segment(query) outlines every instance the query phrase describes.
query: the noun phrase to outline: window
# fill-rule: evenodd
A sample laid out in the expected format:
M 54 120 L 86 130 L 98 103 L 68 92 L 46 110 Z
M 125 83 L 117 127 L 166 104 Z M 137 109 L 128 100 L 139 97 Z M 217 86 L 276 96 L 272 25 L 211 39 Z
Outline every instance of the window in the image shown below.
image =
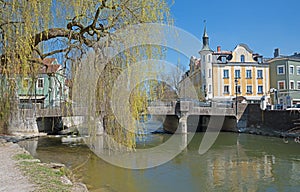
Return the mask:
M 241 92 L 241 87 L 242 86 L 238 85 L 236 87 L 236 93 L 240 94 Z
M 259 85 L 258 88 L 258 94 L 263 94 L 263 86 Z
M 209 93 L 213 92 L 212 91 L 212 85 L 209 85 Z
M 300 75 L 300 66 L 297 66 L 297 75 Z
M 240 78 L 240 70 L 235 70 L 235 78 Z
M 245 61 L 245 56 L 243 55 L 241 55 L 240 59 L 243 64 Z
M 208 78 L 211 78 L 212 72 L 212 70 L 210 68 L 209 71 Z
M 257 70 L 257 77 L 258 79 L 262 79 L 263 77 L 263 70 Z
M 222 63 L 226 63 L 227 61 L 226 57 L 221 57 L 221 59 Z
M 229 78 L 229 70 L 225 69 L 224 71 L 223 69 L 223 78 Z
M 206 62 L 205 59 L 205 55 L 203 55 L 202 59 L 204 63 Z
M 225 85 L 224 88 L 224 94 L 229 94 L 229 85 Z
M 290 89 L 293 90 L 295 89 L 295 82 L 294 81 L 290 81 Z
M 44 88 L 44 79 L 42 78 L 38 78 L 37 83 L 37 88 Z
M 246 89 L 246 93 L 248 94 L 252 94 L 252 86 L 250 85 L 248 85 Z
M 300 90 L 300 81 L 297 81 L 297 89 Z
M 258 57 L 257 59 L 258 63 L 262 63 L 263 62 L 262 57 Z
M 277 67 L 277 74 L 280 75 L 285 74 L 285 67 L 282 65 L 278 66 Z
M 250 70 L 246 70 L 246 77 L 247 79 L 251 79 L 252 77 L 252 71 Z
M 210 64 L 211 60 L 211 55 L 208 55 L 208 61 Z
M 290 66 L 289 71 L 290 75 L 293 75 L 294 73 L 294 66 Z
M 278 81 L 278 89 L 282 89 L 281 90 L 285 89 L 285 81 Z
M 30 79 L 28 78 L 24 78 L 22 81 L 22 86 L 25 90 L 26 89 L 28 88 L 30 83 Z

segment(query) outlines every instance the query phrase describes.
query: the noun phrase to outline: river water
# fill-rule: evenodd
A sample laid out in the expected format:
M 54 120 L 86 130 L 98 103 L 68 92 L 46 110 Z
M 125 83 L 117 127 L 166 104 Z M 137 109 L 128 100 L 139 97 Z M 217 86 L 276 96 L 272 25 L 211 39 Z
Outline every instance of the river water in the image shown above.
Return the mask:
M 147 192 L 165 191 L 163 192 L 200 191 L 300 191 L 300 144 L 295 143 L 292 139 L 287 142 L 280 138 L 269 137 L 254 135 L 230 133 L 220 133 L 216 141 L 210 149 L 202 155 L 197 152 L 204 133 L 197 133 L 184 151 L 168 162 L 159 166 L 153 168 L 140 170 L 134 170 L 117 167 L 108 163 L 97 156 L 84 144 L 62 144 L 60 137 L 44 137 L 33 140 L 21 142 L 20 145 L 24 146 L 37 158 L 44 162 L 56 162 L 65 164 L 76 173 L 76 177 L 87 185 L 90 191 Z M 165 134 L 148 134 L 145 138 L 139 141 L 138 148 L 150 148 L 166 141 L 173 135 Z

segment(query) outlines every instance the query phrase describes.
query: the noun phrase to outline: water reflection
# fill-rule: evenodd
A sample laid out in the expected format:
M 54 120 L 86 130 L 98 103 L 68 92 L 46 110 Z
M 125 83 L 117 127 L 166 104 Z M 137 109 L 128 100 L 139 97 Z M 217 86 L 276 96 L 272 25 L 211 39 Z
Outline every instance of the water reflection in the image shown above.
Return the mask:
M 296 191 L 299 189 L 300 173 L 300 164 L 299 145 L 293 142 L 285 143 L 279 138 L 275 138 L 250 135 L 241 135 L 229 133 L 221 133 L 213 146 L 207 153 L 200 155 L 198 151 L 203 135 L 199 133 L 195 135 L 191 142 L 186 149 L 169 162 L 154 168 L 142 170 L 132 170 L 120 168 L 112 165 L 95 156 L 85 145 L 62 145 L 59 138 L 40 138 L 38 141 L 34 140 L 31 142 L 37 144 L 26 144 L 27 147 L 32 147 L 31 152 L 37 157 L 46 162 L 58 162 L 67 164 L 71 169 L 75 169 L 77 174 L 88 186 L 91 191 L 97 191 L 101 190 L 112 191 L 150 191 L 148 192 L 157 191 Z M 150 135 L 147 139 L 141 140 L 138 144 L 139 148 L 149 148 L 156 146 L 170 138 L 170 135 L 156 134 Z M 161 151 L 160 155 L 165 155 L 169 151 Z M 100 144 L 97 146 L 104 146 L 99 139 Z M 103 151 L 106 147 L 100 148 L 98 149 Z M 190 138 L 184 138 L 184 141 Z M 122 156 L 118 157 L 122 160 Z M 147 161 L 146 157 L 143 161 Z

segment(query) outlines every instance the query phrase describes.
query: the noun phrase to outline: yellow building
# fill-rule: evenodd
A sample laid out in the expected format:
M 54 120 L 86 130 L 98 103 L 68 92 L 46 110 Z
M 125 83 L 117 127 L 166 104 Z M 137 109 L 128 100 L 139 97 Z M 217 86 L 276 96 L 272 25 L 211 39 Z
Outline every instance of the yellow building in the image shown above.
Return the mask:
M 263 63 L 263 59 L 261 55 L 255 54 L 249 49 L 247 45 L 243 44 L 239 44 L 233 51 L 221 51 L 221 48 L 219 46 L 217 52 L 212 53 L 212 95 L 214 99 L 222 98 L 226 98 L 230 99 L 237 96 L 242 96 L 249 102 L 253 102 L 260 101 L 263 96 L 268 97 L 270 87 L 269 82 L 269 66 L 267 63 Z
M 209 39 L 205 27 L 203 37 L 203 46 L 199 53 L 201 58 L 191 57 L 189 66 L 190 68 L 188 72 L 184 75 L 182 80 L 179 85 L 181 92 L 181 97 L 189 97 L 188 81 L 193 85 L 193 87 L 196 91 L 200 100 L 231 100 L 241 96 L 247 103 L 260 103 L 263 97 L 267 103 L 270 87 L 269 67 L 268 63 L 265 63 L 262 56 L 254 52 L 245 44 L 240 44 L 235 47 L 233 51 L 223 51 L 219 45 L 216 51 L 211 50 L 209 46 Z
M 253 52 L 246 44 L 238 44 L 233 51 L 222 51 L 220 46 L 218 46 L 217 51 L 212 51 L 209 46 L 208 36 L 205 28 L 203 38 L 203 46 L 199 53 L 200 54 L 201 64 L 200 66 L 202 75 L 201 79 L 202 85 L 202 89 L 207 100 L 217 100 L 232 99 L 238 96 L 243 96 L 248 103 L 260 102 L 263 96 L 268 99 L 269 96 L 270 85 L 269 82 L 269 65 L 263 62 L 262 56 Z

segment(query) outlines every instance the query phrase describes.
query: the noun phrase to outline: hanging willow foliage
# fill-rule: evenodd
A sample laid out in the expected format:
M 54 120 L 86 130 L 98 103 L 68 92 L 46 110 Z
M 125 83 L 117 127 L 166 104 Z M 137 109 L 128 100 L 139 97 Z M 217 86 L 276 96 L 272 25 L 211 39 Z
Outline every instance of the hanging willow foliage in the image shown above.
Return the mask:
M 121 30 L 126 26 L 143 23 L 172 23 L 169 14 L 169 6 L 166 0 L 0 0 L 0 46 L 1 66 L 0 70 L 1 74 L 0 105 L 0 132 L 3 132 L 3 128 L 7 123 L 12 106 L 13 99 L 16 93 L 17 86 L 12 83 L 8 86 L 4 86 L 8 79 L 18 76 L 29 76 L 36 79 L 38 69 L 42 64 L 41 59 L 52 57 L 59 59 L 67 71 L 76 70 L 75 64 L 79 62 L 90 50 L 94 48 L 96 43 L 108 37 L 116 31 Z M 98 82 L 98 87 L 102 90 L 97 92 L 101 105 L 105 104 L 107 122 L 112 123 L 112 128 L 107 131 L 116 136 L 117 140 L 131 148 L 135 147 L 134 134 L 124 134 L 120 129 L 116 129 L 116 125 L 113 123 L 114 117 L 107 102 L 109 100 L 111 87 L 121 72 L 131 64 L 140 60 L 147 58 L 156 58 L 162 56 L 162 49 L 158 47 L 148 46 L 129 49 L 123 52 L 116 58 L 107 64 L 105 68 L 106 73 L 101 76 L 101 81 Z M 136 89 L 130 99 L 132 116 L 137 119 L 139 114 L 145 110 L 146 94 L 146 89 Z

